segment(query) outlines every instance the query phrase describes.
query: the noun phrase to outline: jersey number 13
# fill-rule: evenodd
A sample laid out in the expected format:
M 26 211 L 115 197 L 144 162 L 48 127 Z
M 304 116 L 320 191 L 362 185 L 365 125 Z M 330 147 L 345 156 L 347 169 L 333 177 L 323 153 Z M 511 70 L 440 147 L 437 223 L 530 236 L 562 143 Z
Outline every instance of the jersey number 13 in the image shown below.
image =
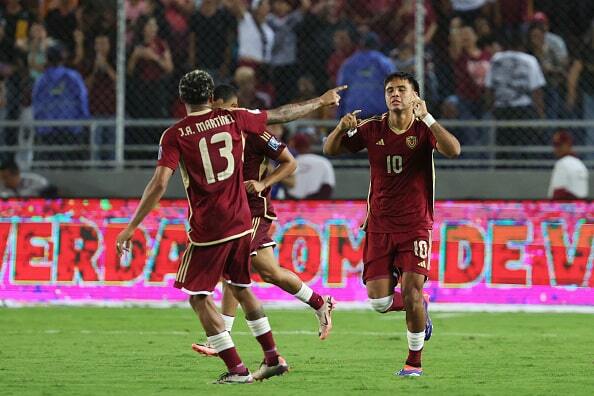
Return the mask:
M 231 134 L 227 132 L 220 132 L 213 135 L 210 139 L 210 143 L 211 145 L 223 142 L 224 146 L 219 148 L 219 155 L 227 161 L 227 165 L 225 169 L 215 175 L 212 164 L 208 148 L 207 139 L 205 138 L 201 138 L 198 143 L 207 183 L 210 184 L 228 179 L 234 172 L 235 165 L 232 150 L 233 147 Z

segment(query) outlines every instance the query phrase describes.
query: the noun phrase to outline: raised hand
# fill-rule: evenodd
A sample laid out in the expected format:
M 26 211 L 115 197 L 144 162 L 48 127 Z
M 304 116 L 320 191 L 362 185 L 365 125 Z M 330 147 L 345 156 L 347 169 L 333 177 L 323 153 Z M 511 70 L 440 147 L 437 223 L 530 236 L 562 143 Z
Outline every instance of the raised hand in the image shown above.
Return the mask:
M 362 111 L 360 110 L 355 110 L 354 112 L 348 113 L 344 116 L 341 119 L 338 125 L 338 128 L 342 131 L 348 131 L 356 128 L 357 126 L 357 120 L 356 115 L 360 113 Z
M 419 97 L 415 92 L 414 96 L 415 95 L 413 100 L 411 104 L 413 109 L 413 115 L 419 120 L 424 118 L 428 113 L 426 102 Z
M 341 100 L 340 92 L 348 88 L 347 84 L 333 88 L 327 91 L 321 96 L 320 95 L 321 102 L 323 106 L 337 106 Z

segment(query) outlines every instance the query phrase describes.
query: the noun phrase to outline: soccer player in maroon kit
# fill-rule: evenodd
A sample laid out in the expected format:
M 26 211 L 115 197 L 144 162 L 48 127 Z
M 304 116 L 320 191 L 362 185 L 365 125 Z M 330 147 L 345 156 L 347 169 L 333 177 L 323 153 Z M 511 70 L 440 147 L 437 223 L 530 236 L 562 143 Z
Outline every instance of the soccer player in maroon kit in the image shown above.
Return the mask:
M 327 338 L 332 328 L 331 315 L 335 305 L 334 299 L 330 296 L 321 296 L 300 280 L 297 275 L 285 268 L 280 267 L 274 256 L 273 249 L 276 244 L 271 238 L 269 233 L 272 221 L 276 219 L 270 196 L 271 186 L 292 174 L 297 166 L 296 161 L 285 145 L 266 131 L 261 135 L 246 135 L 245 139 L 243 172 L 254 231 L 251 242 L 252 266 L 265 282 L 276 285 L 313 308 L 319 322 L 319 336 L 322 340 Z M 225 282 L 221 311 L 226 330 L 231 332 L 238 303 Z M 227 85 L 220 85 L 215 90 L 213 108 L 237 108 L 238 100 L 235 89 Z M 195 351 L 207 356 L 216 356 L 216 351 L 209 343 L 191 345 Z M 268 160 L 278 161 L 279 165 L 268 175 Z
M 356 120 L 356 111 L 344 116 L 325 142 L 324 151 L 326 155 L 338 155 L 342 153 L 354 153 L 367 148 L 370 167 L 370 185 L 367 217 L 363 227 L 366 232 L 363 256 L 364 267 L 363 278 L 372 307 L 380 313 L 405 310 L 409 351 L 404 368 L 395 374 L 403 376 L 422 376 L 421 354 L 425 341 L 431 337 L 432 324 L 427 311 L 428 296 L 423 294 L 423 287 L 429 272 L 434 203 L 434 177 L 433 154 L 434 148 L 450 159 L 460 154 L 460 145 L 457 139 L 443 127 L 428 113 L 425 102 L 418 97 L 419 88 L 417 82 L 412 75 L 405 73 L 394 73 L 385 78 L 384 89 L 388 113 L 360 121 Z M 394 290 L 400 280 L 401 294 Z
M 190 304 L 196 313 L 211 343 L 229 369 L 215 383 L 249 383 L 285 373 L 289 368 L 277 351 L 268 320 L 259 302 L 250 289 L 249 257 L 252 227 L 246 192 L 243 182 L 242 161 L 242 132 L 261 134 L 267 123 L 284 122 L 303 116 L 323 105 L 336 105 L 340 98 L 337 89 L 328 91 L 320 97 L 297 104 L 288 105 L 269 111 L 238 109 L 211 109 L 214 84 L 210 75 L 203 70 L 195 70 L 183 76 L 179 84 L 180 99 L 186 104 L 188 116 L 167 129 L 161 137 L 157 167 L 128 226 L 118 235 L 116 243 L 119 255 L 128 249 L 132 235 L 145 217 L 160 200 L 175 169 L 179 166 L 189 203 L 189 245 L 182 258 L 174 286 L 190 295 Z M 231 290 L 243 307 L 249 328 L 264 350 L 264 363 L 252 376 L 241 360 L 211 296 L 221 276 L 229 280 Z

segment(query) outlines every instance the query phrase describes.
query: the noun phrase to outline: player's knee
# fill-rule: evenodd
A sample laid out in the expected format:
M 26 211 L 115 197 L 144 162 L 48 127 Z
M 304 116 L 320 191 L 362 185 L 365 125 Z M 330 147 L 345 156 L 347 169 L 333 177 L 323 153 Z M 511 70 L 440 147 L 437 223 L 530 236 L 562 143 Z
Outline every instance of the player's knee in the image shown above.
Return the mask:
M 276 283 L 278 276 L 276 272 L 272 270 L 264 270 L 259 272 L 260 275 L 262 279 L 265 283 L 274 284 Z
M 416 289 L 416 288 L 412 288 L 403 293 L 403 302 L 405 306 L 407 311 L 413 310 L 417 306 L 422 307 L 423 299 L 422 295 L 422 291 Z
M 189 299 L 189 302 L 192 307 L 197 308 L 204 304 L 206 301 L 206 295 L 191 295 Z
M 388 311 L 392 305 L 393 301 L 393 296 L 388 296 L 386 297 L 374 299 L 370 299 L 370 301 L 372 308 L 376 311 L 380 313 L 384 313 Z

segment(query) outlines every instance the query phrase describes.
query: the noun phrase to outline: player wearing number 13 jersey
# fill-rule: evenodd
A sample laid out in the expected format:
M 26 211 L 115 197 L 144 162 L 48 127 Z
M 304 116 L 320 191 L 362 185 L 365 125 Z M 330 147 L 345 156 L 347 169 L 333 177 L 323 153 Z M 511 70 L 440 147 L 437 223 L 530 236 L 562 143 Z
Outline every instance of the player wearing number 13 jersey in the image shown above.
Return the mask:
M 356 111 L 345 116 L 327 139 L 324 148 L 326 154 L 354 153 L 367 148 L 370 167 L 370 185 L 367 217 L 363 227 L 366 232 L 363 257 L 364 264 L 363 279 L 373 308 L 380 313 L 406 310 L 407 334 L 409 354 L 404 368 L 396 374 L 404 376 L 417 376 L 422 374 L 421 353 L 425 342 L 431 337 L 432 325 L 427 312 L 428 296 L 423 296 L 423 286 L 428 274 L 431 249 L 431 231 L 433 223 L 434 180 L 433 149 L 449 157 L 459 156 L 460 146 L 455 137 L 435 121 L 427 111 L 425 102 L 418 97 L 419 86 L 413 76 L 405 73 L 395 73 L 388 76 L 383 84 L 388 113 L 361 121 L 356 120 Z M 402 293 L 393 291 L 400 280 Z
M 153 177 L 147 186 L 133 218 L 116 239 L 118 254 L 129 249 L 131 238 L 143 219 L 159 201 L 165 191 L 172 174 L 179 167 L 189 201 L 190 244 L 182 257 L 174 285 L 190 295 L 190 304 L 200 320 L 210 342 L 229 370 L 219 378 L 215 383 L 248 383 L 284 373 L 288 370 L 287 364 L 278 354 L 269 323 L 260 303 L 250 290 L 249 256 L 252 227 L 246 192 L 243 185 L 242 160 L 242 132 L 260 134 L 267 122 L 285 122 L 302 116 L 324 105 L 336 104 L 340 97 L 335 91 L 306 102 L 284 106 L 270 111 L 232 110 L 212 109 L 214 85 L 212 77 L 205 71 L 195 70 L 183 76 L 179 84 L 179 93 L 189 115 L 165 131 L 160 142 L 157 168 Z M 264 363 L 252 377 L 240 358 L 211 297 L 214 288 L 222 275 L 230 281 L 230 289 L 242 306 L 251 332 L 260 344 L 264 353 Z

